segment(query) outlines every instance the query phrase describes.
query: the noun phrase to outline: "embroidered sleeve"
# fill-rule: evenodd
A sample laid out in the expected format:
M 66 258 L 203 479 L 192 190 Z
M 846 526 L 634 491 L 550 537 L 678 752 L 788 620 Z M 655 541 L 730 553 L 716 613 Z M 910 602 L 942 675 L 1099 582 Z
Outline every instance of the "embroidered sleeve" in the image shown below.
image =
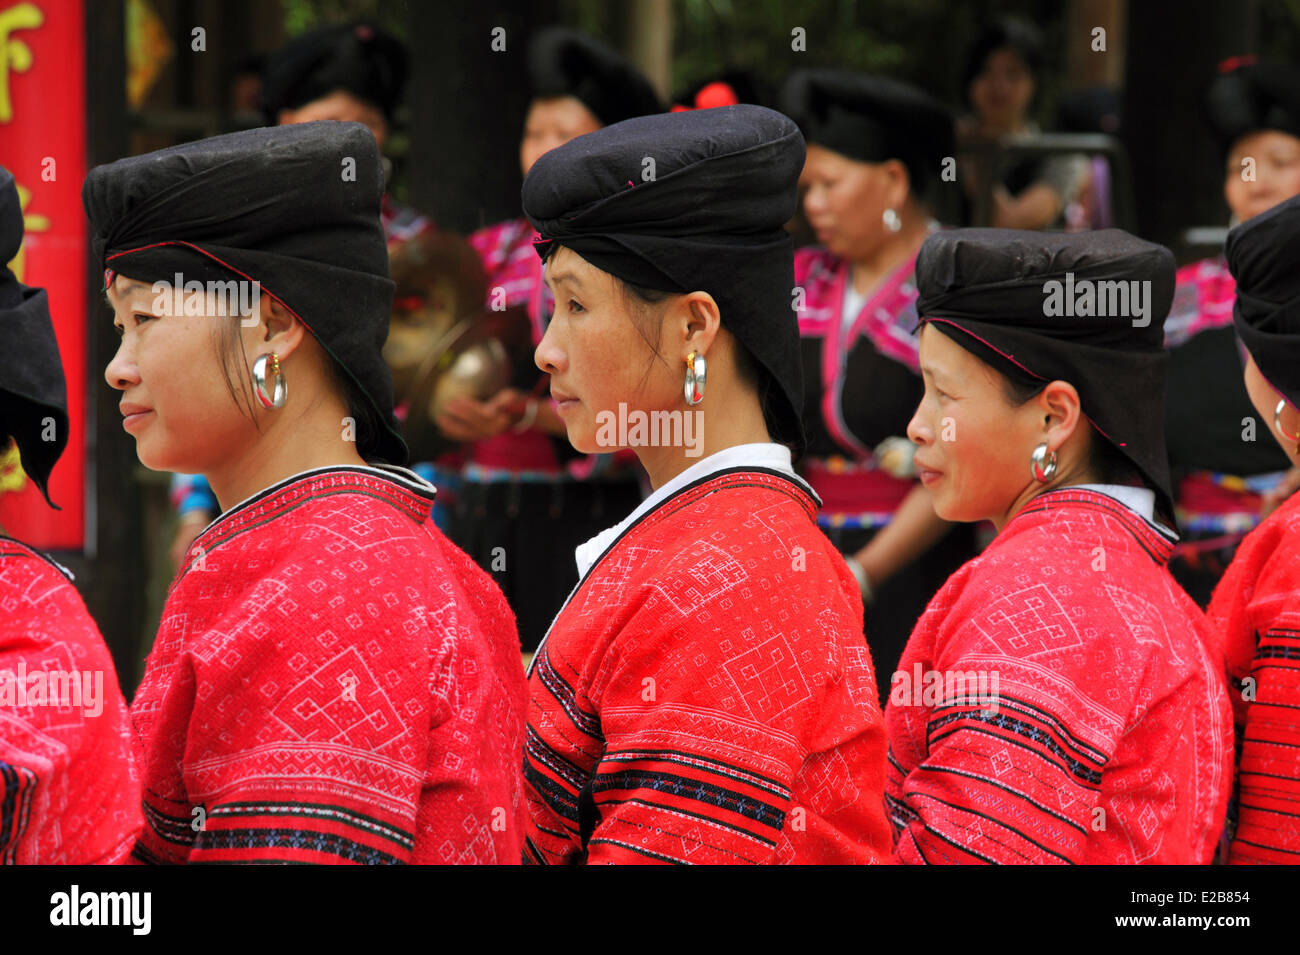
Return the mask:
M 898 835 L 894 857 L 908 864 L 973 863 L 1028 864 L 1080 862 L 1100 796 L 1101 776 L 1109 755 L 1087 740 L 1077 708 L 1089 705 L 1074 683 L 1026 660 L 1009 657 L 979 657 L 970 650 L 982 643 L 977 628 L 967 620 L 946 641 L 942 660 L 902 697 L 899 682 L 891 692 L 891 706 L 912 705 L 925 723 L 925 757 L 904 778 L 891 750 L 887 807 Z
M 792 659 L 789 646 L 762 648 L 750 663 L 736 662 L 730 675 L 727 661 L 672 651 L 670 634 L 663 639 L 645 640 L 624 656 L 603 695 L 601 722 L 606 744 L 578 807 L 580 824 L 585 809 L 592 811 L 587 863 L 760 863 L 773 861 L 791 805 L 793 774 L 803 755 L 794 737 L 743 713 L 730 679 L 746 669 L 758 681 L 762 657 Z M 778 708 L 781 686 L 767 704 Z

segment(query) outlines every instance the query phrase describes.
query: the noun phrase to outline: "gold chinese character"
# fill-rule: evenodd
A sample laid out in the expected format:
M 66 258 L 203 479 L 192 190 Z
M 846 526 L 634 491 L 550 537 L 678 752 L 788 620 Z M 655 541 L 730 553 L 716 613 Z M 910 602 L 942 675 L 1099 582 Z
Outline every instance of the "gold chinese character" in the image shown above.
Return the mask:
M 8 123 L 12 118 L 13 112 L 9 86 L 9 74 L 11 69 L 17 73 L 24 73 L 32 66 L 33 57 L 30 48 L 21 40 L 10 36 L 13 32 L 22 29 L 35 29 L 43 24 L 43 13 L 34 3 L 23 2 L 0 12 L 0 123 Z

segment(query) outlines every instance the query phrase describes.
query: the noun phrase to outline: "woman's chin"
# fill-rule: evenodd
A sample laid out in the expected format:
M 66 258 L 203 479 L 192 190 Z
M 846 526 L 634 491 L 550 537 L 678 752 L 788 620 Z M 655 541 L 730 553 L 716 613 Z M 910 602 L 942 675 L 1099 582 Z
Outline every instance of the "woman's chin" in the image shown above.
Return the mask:
M 936 491 L 932 489 L 931 496 L 932 507 L 936 515 L 943 520 L 955 523 L 967 523 L 976 522 L 984 518 L 977 516 L 973 516 L 973 508 L 963 505 L 962 501 L 953 499 L 952 495 Z
M 166 471 L 176 473 L 199 473 L 183 466 L 183 462 L 177 460 L 175 455 L 167 454 L 165 448 L 158 448 L 157 442 L 150 440 L 150 436 L 141 436 L 136 438 L 136 446 L 137 458 L 142 466 L 153 471 Z
M 581 454 L 596 454 L 609 453 L 617 449 L 600 446 L 591 433 L 575 435 L 571 429 L 569 435 L 569 441 L 572 447 Z

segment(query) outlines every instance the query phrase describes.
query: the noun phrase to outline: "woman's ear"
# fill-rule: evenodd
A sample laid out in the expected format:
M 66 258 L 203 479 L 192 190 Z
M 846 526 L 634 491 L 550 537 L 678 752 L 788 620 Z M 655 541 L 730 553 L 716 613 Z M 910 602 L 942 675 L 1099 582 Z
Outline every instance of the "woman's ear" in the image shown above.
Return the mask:
M 677 325 L 681 332 L 681 346 L 686 351 L 695 351 L 707 354 L 717 335 L 720 325 L 720 312 L 716 302 L 710 293 L 697 290 L 680 297 L 675 308 Z
M 910 190 L 910 178 L 905 165 L 900 160 L 892 159 L 881 164 L 882 171 L 886 178 L 886 187 L 885 191 L 886 207 L 900 210 L 904 207 L 911 195 Z
M 288 358 L 300 345 L 306 332 L 303 323 L 278 301 L 270 296 L 260 296 L 259 307 L 262 320 L 259 338 L 271 346 L 271 350 L 282 360 Z
M 1051 451 L 1057 450 L 1066 443 L 1078 428 L 1083 418 L 1079 396 L 1074 386 L 1067 382 L 1056 380 L 1048 384 L 1036 398 L 1036 405 L 1041 415 L 1044 439 Z

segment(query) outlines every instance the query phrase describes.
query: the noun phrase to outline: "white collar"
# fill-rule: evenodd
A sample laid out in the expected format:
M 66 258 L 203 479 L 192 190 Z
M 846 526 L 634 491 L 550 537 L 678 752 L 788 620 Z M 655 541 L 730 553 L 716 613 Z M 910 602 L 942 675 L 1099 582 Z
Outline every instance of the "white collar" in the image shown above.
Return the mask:
M 743 467 L 762 468 L 779 471 L 804 484 L 794 472 L 789 447 L 774 443 L 751 443 L 730 447 L 704 458 L 686 469 L 656 490 L 648 497 L 623 521 L 601 532 L 576 548 L 575 557 L 580 580 L 585 577 L 591 567 L 610 545 L 636 521 L 686 486 L 717 472 Z
M 1112 498 L 1151 523 L 1156 523 L 1154 515 L 1155 494 L 1149 488 L 1124 485 L 1102 484 L 1083 484 L 1076 487 L 1096 492 Z

